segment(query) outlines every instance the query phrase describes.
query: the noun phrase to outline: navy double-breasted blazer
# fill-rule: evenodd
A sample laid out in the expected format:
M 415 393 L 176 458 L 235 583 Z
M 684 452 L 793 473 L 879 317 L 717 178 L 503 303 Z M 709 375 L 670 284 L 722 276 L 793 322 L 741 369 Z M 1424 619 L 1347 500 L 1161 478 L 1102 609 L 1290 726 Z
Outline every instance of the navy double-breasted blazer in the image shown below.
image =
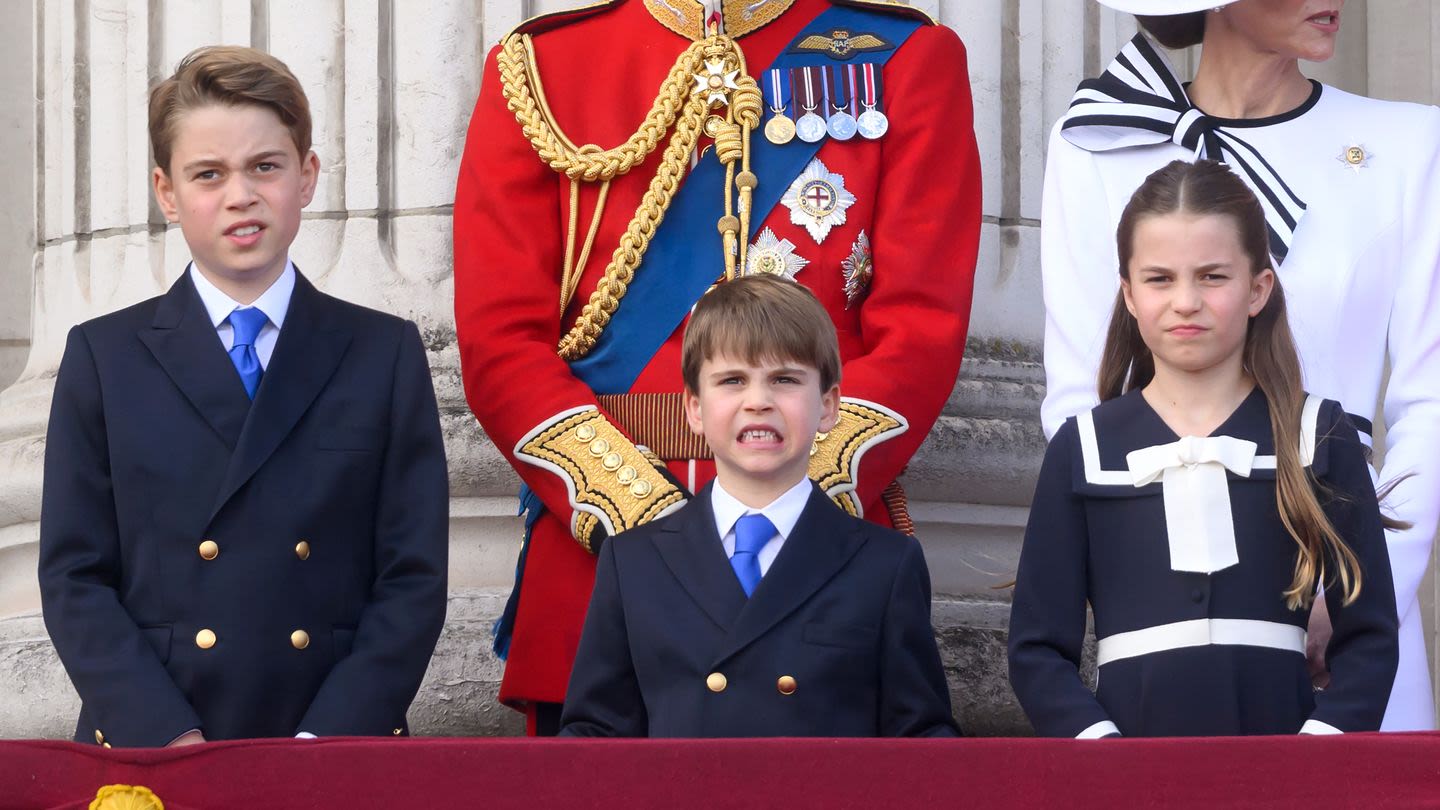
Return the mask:
M 762 582 L 747 599 L 726 556 L 716 528 L 708 485 L 680 511 L 607 540 L 600 553 L 597 577 L 562 715 L 562 735 L 683 737 L 810 736 L 952 736 L 958 733 L 930 619 L 930 583 L 922 551 L 916 539 L 847 515 L 816 488 Z
M 162 295 L 72 329 L 56 383 L 46 447 L 39 574 L 46 627 L 83 702 L 75 739 L 124 746 L 162 746 L 190 729 L 200 729 L 208 739 L 295 735 L 389 735 L 406 733 L 405 715 L 427 666 L 446 613 L 448 489 L 443 444 L 425 350 L 413 323 L 326 296 L 299 275 L 279 339 L 252 404 L 187 273 Z

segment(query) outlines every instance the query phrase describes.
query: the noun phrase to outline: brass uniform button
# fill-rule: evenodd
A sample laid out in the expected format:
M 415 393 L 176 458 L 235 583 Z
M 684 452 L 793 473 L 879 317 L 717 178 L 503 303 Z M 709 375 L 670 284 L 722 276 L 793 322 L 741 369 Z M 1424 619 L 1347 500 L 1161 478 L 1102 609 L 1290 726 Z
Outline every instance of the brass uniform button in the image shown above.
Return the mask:
M 393 735 L 398 736 L 402 734 L 402 729 L 400 728 L 395 728 L 392 732 Z
M 101 730 L 96 729 L 94 733 L 94 737 L 97 744 L 103 744 L 105 740 L 104 736 Z
M 199 555 L 206 561 L 214 560 L 219 555 L 219 546 L 215 541 L 207 539 L 202 542 L 198 548 Z
M 294 549 L 297 558 L 303 561 L 309 558 L 311 551 L 310 546 L 307 541 L 301 540 L 296 545 Z
M 633 482 L 630 486 L 630 491 L 633 497 L 638 498 L 644 498 L 650 494 L 652 490 L 652 485 L 644 479 L 640 479 Z
M 781 695 L 791 695 L 796 691 L 797 685 L 796 679 L 792 676 L 788 675 L 784 675 L 777 679 L 777 689 Z
M 709 675 L 706 680 L 706 685 L 709 690 L 715 693 L 723 692 L 727 686 L 727 679 L 725 675 L 719 672 L 714 672 Z
M 637 479 L 638 474 L 634 467 L 626 465 L 619 468 L 616 472 L 618 481 L 623 485 L 629 485 Z
M 298 650 L 303 650 L 307 648 L 310 642 L 310 638 L 307 632 L 302 629 L 298 629 L 291 633 L 290 639 L 292 646 Z
M 578 440 L 588 443 L 596 437 L 596 430 L 593 425 L 587 424 L 582 424 L 576 430 L 575 435 Z
M 216 634 L 211 629 L 202 629 L 195 635 L 195 644 L 201 649 L 210 649 L 216 644 L 217 640 Z
M 616 471 L 623 465 L 623 458 L 619 453 L 611 451 L 602 458 L 602 466 L 608 471 Z
M 589 451 L 591 455 L 597 458 L 603 457 L 612 450 L 608 442 L 602 438 L 597 438 L 589 444 Z

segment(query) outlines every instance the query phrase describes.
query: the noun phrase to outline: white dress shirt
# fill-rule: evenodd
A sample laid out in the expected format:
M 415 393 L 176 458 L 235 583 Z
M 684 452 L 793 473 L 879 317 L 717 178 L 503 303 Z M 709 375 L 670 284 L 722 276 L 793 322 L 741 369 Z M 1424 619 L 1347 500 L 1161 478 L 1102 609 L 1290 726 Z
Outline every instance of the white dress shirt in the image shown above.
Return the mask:
M 296 281 L 296 270 L 288 258 L 285 269 L 269 288 L 250 305 L 243 305 L 235 301 L 209 281 L 192 263 L 190 267 L 192 280 L 227 353 L 233 347 L 234 331 L 227 319 L 235 308 L 258 308 L 267 315 L 268 321 L 261 329 L 255 341 L 255 349 L 262 369 L 267 369 L 289 306 Z
M 736 540 L 734 526 L 741 517 L 747 514 L 763 514 L 778 531 L 761 549 L 756 556 L 762 577 L 768 570 L 800 518 L 812 490 L 812 485 L 808 477 L 803 479 L 762 509 L 748 507 L 726 491 L 716 478 L 711 492 L 712 506 L 719 535 L 727 558 L 733 558 Z

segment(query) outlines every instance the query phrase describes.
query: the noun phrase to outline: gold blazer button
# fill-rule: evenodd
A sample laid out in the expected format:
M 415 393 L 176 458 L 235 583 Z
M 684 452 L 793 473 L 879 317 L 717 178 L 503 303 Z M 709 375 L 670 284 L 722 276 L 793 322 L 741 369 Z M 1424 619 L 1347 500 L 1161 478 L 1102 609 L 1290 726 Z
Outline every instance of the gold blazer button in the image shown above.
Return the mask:
M 202 629 L 196 633 L 195 640 L 196 645 L 201 649 L 211 649 L 217 643 L 217 637 L 213 630 L 208 629 Z
M 219 555 L 219 544 L 212 540 L 208 539 L 202 542 L 198 548 L 199 555 L 205 560 L 213 560 Z
M 290 639 L 292 646 L 298 650 L 303 650 L 307 648 L 310 642 L 310 638 L 307 632 L 302 629 L 298 629 L 291 633 Z
M 706 685 L 709 690 L 715 693 L 723 692 L 727 687 L 727 679 L 725 675 L 719 672 L 714 672 L 709 675 L 706 680 Z
M 784 675 L 777 679 L 777 689 L 781 695 L 791 695 L 796 691 L 797 685 L 797 680 L 792 676 L 788 675 Z

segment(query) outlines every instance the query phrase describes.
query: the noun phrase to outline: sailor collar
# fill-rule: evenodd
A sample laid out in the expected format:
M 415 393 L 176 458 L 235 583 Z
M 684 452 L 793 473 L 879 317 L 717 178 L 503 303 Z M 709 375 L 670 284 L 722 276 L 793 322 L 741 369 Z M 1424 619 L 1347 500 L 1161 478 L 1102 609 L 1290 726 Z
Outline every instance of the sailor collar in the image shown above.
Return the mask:
M 645 6 L 654 19 L 674 32 L 696 42 L 708 37 L 707 22 L 718 15 L 721 25 L 721 32 L 732 38 L 739 38 L 757 30 L 778 18 L 793 4 L 795 0 L 643 0 Z
M 1075 417 L 1079 452 L 1074 459 L 1072 479 L 1074 491 L 1085 496 L 1107 498 L 1129 498 L 1161 495 L 1163 486 L 1159 479 L 1138 484 L 1130 459 L 1137 452 L 1144 453 L 1182 441 L 1147 403 L 1138 389 L 1104 403 Z M 1267 400 L 1257 386 L 1210 437 L 1227 437 L 1255 445 L 1248 475 L 1240 475 L 1227 467 L 1227 479 L 1274 481 L 1276 461 Z M 1323 476 L 1328 468 L 1326 446 L 1319 438 L 1322 398 L 1308 394 L 1303 408 L 1301 422 L 1301 460 L 1317 476 Z
M 1268 402 L 1257 387 L 1209 437 L 1176 436 L 1144 399 L 1138 390 L 1079 415 L 1076 419 L 1084 487 L 1095 493 L 1115 497 L 1162 494 L 1171 570 L 1210 574 L 1240 563 L 1230 487 L 1237 480 L 1268 479 L 1265 485 L 1273 487 L 1276 459 L 1270 433 Z M 1314 467 L 1321 398 L 1308 396 L 1302 409 L 1299 451 L 1302 465 Z M 1125 461 L 1117 466 L 1115 457 L 1123 452 Z M 1097 422 L 1106 428 L 1102 440 Z

